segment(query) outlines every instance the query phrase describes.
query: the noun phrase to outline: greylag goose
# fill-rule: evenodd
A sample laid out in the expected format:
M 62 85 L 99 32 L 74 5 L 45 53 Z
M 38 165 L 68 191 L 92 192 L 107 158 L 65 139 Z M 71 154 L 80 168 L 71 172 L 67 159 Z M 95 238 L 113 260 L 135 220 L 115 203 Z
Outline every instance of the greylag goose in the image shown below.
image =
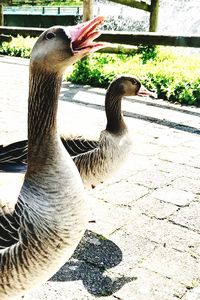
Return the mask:
M 29 78 L 28 119 L 28 150 L 27 169 L 21 191 L 12 214 L 6 209 L 6 205 L 1 203 L 0 210 L 0 300 L 15 299 L 26 291 L 48 280 L 66 261 L 71 255 L 83 235 L 86 225 L 86 218 L 85 193 L 80 176 L 75 165 L 64 148 L 57 133 L 57 123 L 56 119 L 58 99 L 64 69 L 87 54 L 101 48 L 103 44 L 92 42 L 99 34 L 95 28 L 103 22 L 103 17 L 98 17 L 90 21 L 73 27 L 52 27 L 41 34 L 33 48 L 30 61 Z
M 153 93 L 147 90 L 136 77 L 122 75 L 111 82 L 111 83 L 107 90 L 105 98 L 105 109 L 107 121 L 105 130 L 101 131 L 99 139 L 95 146 L 94 141 L 93 143 L 94 147 L 87 152 L 77 154 L 73 159 L 79 171 L 85 187 L 89 188 L 90 187 L 94 188 L 98 184 L 102 183 L 116 172 L 125 161 L 132 147 L 132 140 L 129 135 L 128 129 L 124 120 L 121 108 L 121 103 L 124 96 L 146 96 L 148 95 L 152 97 Z
M 124 161 L 128 154 L 132 143 L 129 137 L 128 130 L 123 118 L 121 110 L 121 101 L 124 96 L 133 96 L 137 95 L 144 96 L 154 96 L 154 94 L 146 89 L 136 77 L 130 76 L 120 76 L 111 83 L 106 93 L 105 102 L 105 108 L 107 120 L 106 129 L 101 132 L 99 140 L 88 140 L 83 137 L 67 137 L 61 136 L 61 140 L 66 149 L 74 161 L 79 171 L 85 187 L 87 188 L 94 187 L 98 184 L 104 182 L 107 178 L 111 177 L 114 172 L 117 171 Z M 18 171 L 26 169 L 27 145 L 27 140 L 23 140 L 3 147 L 0 150 L 0 170 L 4 170 L 5 167 L 7 171 L 12 170 Z

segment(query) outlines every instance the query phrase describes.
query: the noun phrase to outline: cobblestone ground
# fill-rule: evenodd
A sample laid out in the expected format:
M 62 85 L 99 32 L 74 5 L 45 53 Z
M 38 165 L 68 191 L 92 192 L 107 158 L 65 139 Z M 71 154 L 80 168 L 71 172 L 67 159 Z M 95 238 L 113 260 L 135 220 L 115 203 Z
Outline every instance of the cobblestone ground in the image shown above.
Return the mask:
M 152 100 L 145 98 L 128 98 L 123 103 L 126 119 L 134 144 L 133 150 L 124 166 L 112 180 L 88 192 L 88 204 L 90 211 L 90 218 L 95 223 L 90 223 L 83 239 L 71 260 L 47 283 L 38 289 L 26 295 L 23 300 L 67 300 L 81 300 L 98 298 L 132 300 L 200 300 L 200 121 L 200 109 L 168 104 L 161 100 Z M 28 72 L 27 61 L 0 57 L 1 78 L 0 83 L 0 143 L 4 144 L 21 139 L 26 137 L 27 100 Z M 103 110 L 105 90 L 83 86 L 76 86 L 64 83 L 62 89 L 59 104 L 59 130 L 68 133 L 84 133 L 91 136 L 98 135 L 105 125 L 105 116 Z M 5 181 L 9 174 L 1 174 L 1 182 Z

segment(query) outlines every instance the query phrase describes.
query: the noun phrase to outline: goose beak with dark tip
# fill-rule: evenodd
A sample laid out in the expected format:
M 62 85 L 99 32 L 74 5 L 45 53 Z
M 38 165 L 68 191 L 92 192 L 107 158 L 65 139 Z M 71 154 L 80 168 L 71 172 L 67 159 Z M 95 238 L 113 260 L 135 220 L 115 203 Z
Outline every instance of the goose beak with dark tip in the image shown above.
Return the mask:
M 68 29 L 71 39 L 71 45 L 73 53 L 76 54 L 77 52 L 83 55 L 91 53 L 108 46 L 108 44 L 106 43 L 98 42 L 94 42 L 94 38 L 95 39 L 101 35 L 101 33 L 100 32 L 96 30 L 98 26 L 102 24 L 105 18 L 101 16 L 97 16 L 97 17 L 89 21 L 73 26 Z
M 157 97 L 156 93 L 148 90 L 149 89 L 146 89 L 142 84 L 137 94 L 137 96 L 146 97 L 150 97 L 156 99 Z

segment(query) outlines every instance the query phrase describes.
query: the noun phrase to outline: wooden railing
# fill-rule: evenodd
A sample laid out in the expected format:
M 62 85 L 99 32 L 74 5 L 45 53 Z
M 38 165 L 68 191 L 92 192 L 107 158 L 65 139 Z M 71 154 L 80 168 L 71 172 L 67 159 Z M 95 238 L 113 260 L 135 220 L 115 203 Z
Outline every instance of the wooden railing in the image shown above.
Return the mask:
M 3 42 L 10 42 L 12 38 L 12 37 L 7 35 L 1 34 L 0 35 L 0 44 Z
M 111 0 L 109 1 L 113 2 L 129 6 L 130 7 L 136 8 L 150 13 L 149 20 L 149 31 L 151 32 L 155 32 L 157 29 L 158 20 L 159 8 L 159 1 L 161 0 L 151 0 L 149 5 L 146 1 L 138 0 Z
M 123 31 L 117 32 L 106 32 L 104 31 L 102 35 L 99 38 L 99 40 L 108 42 L 113 43 L 121 44 L 138 45 L 142 44 L 145 45 L 152 45 L 150 46 L 157 45 L 169 46 L 184 47 L 193 47 L 200 48 L 200 36 L 198 35 L 174 35 L 164 34 L 152 32 L 121 32 Z
M 149 31 L 153 32 L 156 31 L 157 27 L 158 16 L 159 8 L 159 0 L 151 0 L 149 5 L 146 1 L 141 0 L 109 0 L 113 2 L 118 3 L 146 11 L 150 13 L 149 20 Z M 26 4 L 24 5 L 29 5 L 33 7 L 36 5 L 47 5 L 52 2 L 51 1 L 51 0 L 42 1 L 30 0 L 23 1 L 9 0 L 0 0 L 0 26 L 4 24 L 3 11 L 3 5 L 8 5 L 10 6 L 15 5 L 20 6 Z M 82 14 L 82 10 L 83 12 L 83 20 L 85 21 L 91 19 L 93 16 L 93 0 L 84 0 L 83 3 L 83 7 L 80 14 Z M 45 14 L 45 8 L 43 8 L 42 14 Z M 49 11 L 54 8 L 51 5 L 50 10 L 48 6 Z M 13 13 L 12 10 L 8 13 Z M 59 10 L 58 8 L 58 14 L 60 14 Z M 27 6 L 24 6 L 24 10 L 25 8 Z M 31 10 L 30 7 L 29 10 Z
M 175 35 L 163 34 L 151 32 L 121 32 L 123 31 L 117 32 L 103 31 L 101 35 L 98 39 L 99 41 L 103 41 L 111 43 L 127 45 L 161 45 L 168 46 L 187 47 L 191 47 L 200 48 L 200 35 Z M 16 37 L 17 35 L 37 37 L 45 30 L 41 28 L 16 27 L 10 27 L 0 26 L 0 34 L 9 35 Z
M 4 15 L 6 15 L 10 14 L 11 15 L 15 14 L 22 15 L 28 15 L 30 14 L 35 15 L 39 14 L 40 15 L 75 15 L 73 16 L 79 15 L 83 15 L 83 11 L 82 7 L 76 6 L 30 6 L 23 6 L 19 7 L 11 6 L 4 6 L 3 11 Z

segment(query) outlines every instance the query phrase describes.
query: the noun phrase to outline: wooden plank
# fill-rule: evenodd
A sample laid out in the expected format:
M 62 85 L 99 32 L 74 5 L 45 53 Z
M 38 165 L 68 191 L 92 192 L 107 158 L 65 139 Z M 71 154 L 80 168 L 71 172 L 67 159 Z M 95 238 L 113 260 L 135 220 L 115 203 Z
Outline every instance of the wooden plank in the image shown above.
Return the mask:
M 21 35 L 25 37 L 29 36 L 33 37 L 37 37 L 45 30 L 44 28 L 40 28 L 24 27 L 14 27 L 4 26 L 0 26 L 0 34 L 2 33 L 6 35 L 10 35 L 14 37 L 18 36 L 16 35 Z
M 138 32 L 131 33 L 129 32 L 120 32 L 122 31 L 114 32 L 103 31 L 102 34 L 97 40 L 120 44 L 135 45 L 141 45 L 139 44 L 148 45 L 162 45 L 167 46 L 188 47 L 193 47 L 200 48 L 200 36 L 198 35 L 182 35 L 184 36 L 171 35 L 154 33 Z
M 12 37 L 7 35 L 1 34 L 0 35 L 0 43 L 5 42 L 10 42 L 12 39 Z
M 136 46 L 124 45 L 123 45 L 114 44 L 109 47 L 108 47 L 98 50 L 98 52 L 103 53 L 118 54 L 122 54 L 131 55 L 135 52 L 136 53 L 138 49 Z
M 151 9 L 150 16 L 150 23 L 149 30 L 150 32 L 154 32 L 157 31 L 158 20 L 159 8 L 159 0 L 151 0 L 151 4 L 150 9 Z
M 120 31 L 116 32 L 106 31 L 102 31 L 101 36 L 96 40 L 104 41 L 117 44 L 134 45 L 141 45 L 139 44 L 148 45 L 157 45 L 172 46 L 189 47 L 193 47 L 200 48 L 200 35 L 182 35 L 182 36 L 153 33 L 153 32 L 149 33 L 145 32 L 124 32 Z M 35 37 L 40 35 L 45 29 L 43 28 L 39 28 L 17 27 L 12 27 L 0 26 L 0 34 L 4 34 L 14 36 L 16 37 L 19 34 L 23 36 L 31 36 Z
M 83 0 L 83 21 L 87 21 L 92 19 L 93 17 L 93 0 Z
M 110 1 L 120 4 L 129 6 L 135 8 L 150 12 L 151 10 L 151 9 L 150 5 L 143 1 L 129 0 L 110 0 Z
M 3 6 L 4 5 L 0 4 L 0 26 L 3 26 L 4 25 L 4 21 L 3 10 Z

